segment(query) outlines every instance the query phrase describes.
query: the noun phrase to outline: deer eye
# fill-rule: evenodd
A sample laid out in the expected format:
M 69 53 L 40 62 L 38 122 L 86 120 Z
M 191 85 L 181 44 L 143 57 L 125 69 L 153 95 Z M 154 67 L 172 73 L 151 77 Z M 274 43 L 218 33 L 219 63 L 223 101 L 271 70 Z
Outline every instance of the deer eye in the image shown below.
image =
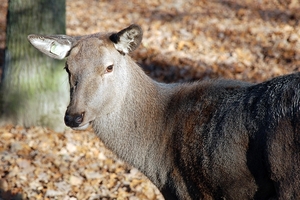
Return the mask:
M 113 65 L 109 65 L 106 69 L 106 73 L 109 73 L 113 71 Z

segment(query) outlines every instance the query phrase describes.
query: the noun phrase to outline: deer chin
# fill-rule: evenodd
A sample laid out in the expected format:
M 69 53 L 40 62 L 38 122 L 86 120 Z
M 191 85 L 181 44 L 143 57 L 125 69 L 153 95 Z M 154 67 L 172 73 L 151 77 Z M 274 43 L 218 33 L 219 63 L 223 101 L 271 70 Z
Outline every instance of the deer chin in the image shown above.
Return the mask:
M 84 124 L 79 125 L 81 126 L 75 127 L 70 127 L 74 130 L 86 130 L 89 126 L 91 123 L 92 122 L 88 122 Z

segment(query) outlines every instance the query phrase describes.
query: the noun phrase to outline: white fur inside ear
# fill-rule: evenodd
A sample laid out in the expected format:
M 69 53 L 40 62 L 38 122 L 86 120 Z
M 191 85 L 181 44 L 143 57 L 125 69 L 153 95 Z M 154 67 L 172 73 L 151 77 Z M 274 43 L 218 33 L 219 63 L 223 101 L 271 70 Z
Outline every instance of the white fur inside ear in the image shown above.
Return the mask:
M 50 47 L 50 52 L 56 55 L 61 59 L 64 59 L 62 58 L 66 57 L 67 54 L 71 48 L 71 46 L 70 45 L 66 45 L 60 44 L 56 42 L 53 42 Z
M 65 58 L 72 47 L 72 42 L 66 39 L 62 40 L 61 37 L 56 38 L 55 36 L 48 37 L 48 36 L 33 35 L 29 35 L 28 38 L 31 44 L 36 48 L 47 55 L 53 58 L 57 59 L 61 59 Z
M 142 33 L 141 28 L 135 25 L 132 25 L 116 34 L 117 38 L 113 37 L 112 36 L 112 40 L 114 43 L 115 48 L 119 51 L 125 53 L 123 54 L 127 54 L 135 50 L 139 45 L 141 41 L 142 37 Z
M 116 49 L 125 53 L 126 54 L 127 54 L 132 51 L 131 46 L 132 43 L 135 44 L 134 38 L 130 33 L 126 32 L 120 37 L 120 41 L 116 44 L 115 45 Z

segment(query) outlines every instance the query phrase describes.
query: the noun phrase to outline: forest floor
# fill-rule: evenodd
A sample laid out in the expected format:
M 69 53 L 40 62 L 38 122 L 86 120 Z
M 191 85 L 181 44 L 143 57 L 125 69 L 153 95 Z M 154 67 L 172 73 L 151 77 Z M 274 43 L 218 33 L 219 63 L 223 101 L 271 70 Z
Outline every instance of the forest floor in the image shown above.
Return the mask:
M 154 79 L 165 82 L 186 81 L 220 78 L 226 78 L 242 80 L 253 82 L 260 82 L 273 77 L 298 71 L 300 67 L 300 0 L 244 0 L 243 2 L 236 0 L 184 0 L 148 0 L 144 1 L 134 0 L 130 1 L 116 0 L 107 1 L 91 0 L 67 0 L 67 35 L 80 35 L 93 33 L 101 31 L 118 31 L 133 23 L 140 24 L 144 31 L 142 45 L 131 55 L 145 70 Z M 57 133 L 45 128 L 38 127 L 26 128 L 17 126 L 0 127 L 0 199 L 49 199 L 162 199 L 157 189 L 140 173 L 115 157 L 113 153 L 107 150 L 91 130 L 80 132 L 67 130 L 63 133 Z M 5 46 L 5 29 L 7 0 L 0 0 L 0 69 L 3 64 L 3 54 Z

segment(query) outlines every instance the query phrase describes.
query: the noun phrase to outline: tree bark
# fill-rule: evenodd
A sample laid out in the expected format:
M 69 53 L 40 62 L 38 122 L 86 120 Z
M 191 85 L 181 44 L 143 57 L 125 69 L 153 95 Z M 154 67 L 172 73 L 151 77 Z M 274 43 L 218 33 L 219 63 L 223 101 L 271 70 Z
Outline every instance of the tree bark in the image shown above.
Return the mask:
M 6 124 L 11 123 L 21 125 L 26 127 L 35 126 L 45 126 L 53 129 L 57 131 L 62 131 L 65 127 L 63 121 L 64 112 L 68 103 L 68 82 L 67 73 L 63 70 L 64 62 L 51 59 L 42 54 L 32 47 L 27 40 L 27 35 L 32 33 L 41 34 L 65 34 L 66 27 L 65 20 L 65 0 L 10 0 L 8 7 L 8 12 L 5 57 L 2 80 L 0 87 L 0 124 Z

